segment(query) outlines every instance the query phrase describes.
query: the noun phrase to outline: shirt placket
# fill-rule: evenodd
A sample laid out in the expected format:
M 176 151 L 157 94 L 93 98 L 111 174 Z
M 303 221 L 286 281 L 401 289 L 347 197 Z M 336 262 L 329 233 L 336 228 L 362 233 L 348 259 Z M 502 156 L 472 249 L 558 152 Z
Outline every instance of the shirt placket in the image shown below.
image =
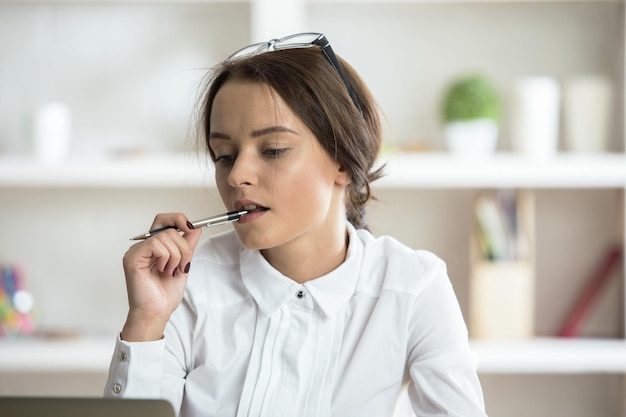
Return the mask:
M 239 417 L 283 415 L 284 410 L 289 413 L 300 408 L 304 399 L 308 382 L 302 375 L 310 372 L 311 363 L 303 362 L 313 309 L 312 299 L 304 289 L 300 289 L 276 311 L 269 318 L 259 312 L 250 360 L 237 416 Z

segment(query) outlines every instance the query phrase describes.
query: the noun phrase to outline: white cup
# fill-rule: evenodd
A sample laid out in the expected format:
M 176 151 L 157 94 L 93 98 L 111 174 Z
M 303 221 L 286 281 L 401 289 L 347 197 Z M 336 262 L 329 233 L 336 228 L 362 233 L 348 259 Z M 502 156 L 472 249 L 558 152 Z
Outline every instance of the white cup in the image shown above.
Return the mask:
M 553 156 L 558 150 L 560 109 L 560 87 L 557 81 L 551 77 L 544 76 L 540 77 L 532 77 L 520 79 L 515 85 L 512 104 L 511 123 L 512 128 L 511 135 L 511 143 L 513 150 L 534 158 L 541 158 Z
M 608 145 L 611 109 L 613 94 L 611 82 L 606 77 L 598 76 L 585 76 L 573 78 L 566 82 L 564 94 L 564 119 L 565 141 L 567 149 L 574 152 L 602 152 L 607 150 Z
M 56 164 L 64 162 L 67 158 L 69 154 L 71 142 L 71 112 L 68 106 L 62 103 L 53 102 L 42 105 L 37 110 L 35 117 L 35 128 L 34 147 L 35 153 L 39 160 L 45 163 Z

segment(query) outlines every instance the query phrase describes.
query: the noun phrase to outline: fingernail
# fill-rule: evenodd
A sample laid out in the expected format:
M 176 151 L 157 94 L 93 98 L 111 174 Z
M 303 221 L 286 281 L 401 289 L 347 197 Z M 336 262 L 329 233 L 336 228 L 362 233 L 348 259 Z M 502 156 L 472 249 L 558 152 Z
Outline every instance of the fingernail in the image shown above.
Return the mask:
M 179 269 L 177 266 L 173 271 L 172 276 L 175 276 L 177 273 Z
M 190 263 L 189 263 L 185 266 L 184 271 L 186 273 L 188 273 L 190 269 Z
M 195 229 L 195 228 L 191 222 L 190 221 L 186 221 L 188 222 L 186 223 L 188 228 L 191 229 Z

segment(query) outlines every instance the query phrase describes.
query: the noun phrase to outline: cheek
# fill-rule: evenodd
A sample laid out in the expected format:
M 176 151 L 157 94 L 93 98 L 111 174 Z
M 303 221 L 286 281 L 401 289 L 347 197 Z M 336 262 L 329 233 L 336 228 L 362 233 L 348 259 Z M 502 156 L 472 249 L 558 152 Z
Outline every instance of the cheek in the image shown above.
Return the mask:
M 285 175 L 281 186 L 275 187 L 275 195 L 283 201 L 287 202 L 290 207 L 301 212 L 308 212 L 317 210 L 321 207 L 326 207 L 331 199 L 333 182 L 328 176 L 318 170 L 309 169 L 290 175 Z
M 228 202 L 227 198 L 230 188 L 227 182 L 227 175 L 216 168 L 215 174 L 214 179 L 215 177 L 215 183 L 219 193 L 224 203 Z

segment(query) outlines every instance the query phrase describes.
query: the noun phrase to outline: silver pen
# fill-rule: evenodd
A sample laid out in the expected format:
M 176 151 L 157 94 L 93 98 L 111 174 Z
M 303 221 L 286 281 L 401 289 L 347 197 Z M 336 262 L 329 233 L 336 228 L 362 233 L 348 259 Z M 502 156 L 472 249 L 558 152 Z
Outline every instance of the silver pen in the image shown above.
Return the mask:
M 241 210 L 239 211 L 234 211 L 198 220 L 191 222 L 194 228 L 207 227 L 215 226 L 233 222 L 239 220 L 241 216 L 249 212 L 246 210 Z M 176 226 L 167 226 L 151 230 L 146 233 L 133 237 L 129 240 L 144 240 L 166 230 L 176 228 Z

